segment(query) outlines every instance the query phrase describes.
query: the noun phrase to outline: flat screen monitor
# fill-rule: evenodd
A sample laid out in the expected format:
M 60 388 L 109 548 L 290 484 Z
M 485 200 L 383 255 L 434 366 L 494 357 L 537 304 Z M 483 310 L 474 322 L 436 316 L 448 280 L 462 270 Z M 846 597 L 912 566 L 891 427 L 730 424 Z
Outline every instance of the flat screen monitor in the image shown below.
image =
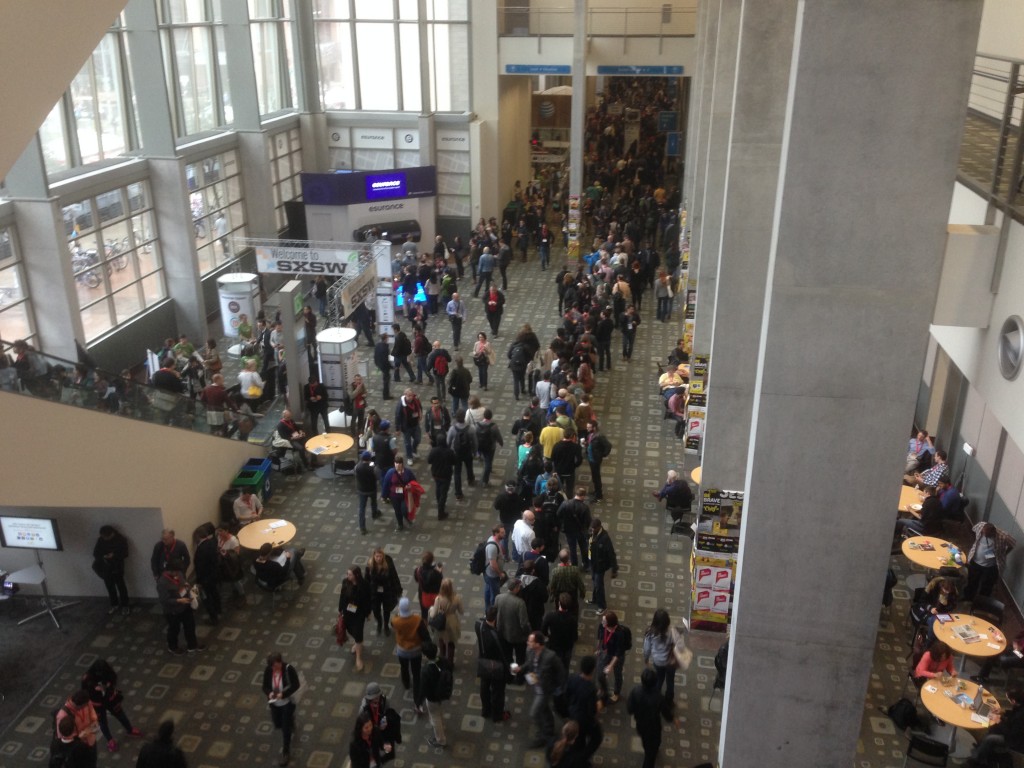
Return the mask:
M 56 519 L 7 516 L 0 516 L 0 546 L 11 548 L 37 549 L 41 550 L 62 551 L 62 544 Z

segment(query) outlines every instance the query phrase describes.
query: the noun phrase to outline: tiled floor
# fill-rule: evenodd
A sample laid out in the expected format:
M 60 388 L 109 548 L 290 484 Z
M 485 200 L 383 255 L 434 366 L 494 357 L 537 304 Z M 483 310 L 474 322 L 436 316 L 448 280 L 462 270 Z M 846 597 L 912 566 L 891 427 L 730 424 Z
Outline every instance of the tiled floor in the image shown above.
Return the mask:
M 483 612 L 482 583 L 467 570 L 471 551 L 495 519 L 491 505 L 505 475 L 513 475 L 512 439 L 498 453 L 491 488 L 468 489 L 465 501 L 449 505 L 451 519 L 439 525 L 429 500 L 412 533 L 394 534 L 388 511 L 365 538 L 358 535 L 351 478 L 277 477 L 270 510 L 298 525 L 297 542 L 307 547 L 308 580 L 272 605 L 268 597 L 250 588 L 247 605 L 229 608 L 219 627 L 200 622 L 200 634 L 210 650 L 195 657 L 173 658 L 164 651 L 162 616 L 155 605 L 130 618 L 114 617 L 80 643 L 54 678 L 46 683 L 0 741 L 0 767 L 42 766 L 50 730 L 48 717 L 96 656 L 105 656 L 120 670 L 133 722 L 149 733 L 165 717 L 174 717 L 191 766 L 269 765 L 275 760 L 281 741 L 271 727 L 259 685 L 266 653 L 278 649 L 303 670 L 308 688 L 299 708 L 299 733 L 292 752 L 295 766 L 342 766 L 358 702 L 367 681 L 378 680 L 402 710 L 405 739 L 395 765 L 542 766 L 541 752 L 527 750 L 530 696 L 523 688 L 509 687 L 510 723 L 495 727 L 479 717 L 472 621 Z M 650 494 L 662 484 L 666 469 L 682 466 L 681 443 L 674 438 L 655 387 L 655 361 L 663 360 L 678 336 L 677 324 L 655 323 L 651 301 L 645 306 L 633 362 L 615 361 L 614 373 L 599 375 L 595 407 L 615 448 L 604 467 L 606 500 L 594 510 L 606 523 L 619 553 L 620 574 L 609 586 L 609 603 L 637 637 L 625 669 L 627 693 L 641 672 L 640 640 L 655 607 L 665 607 L 675 619 L 688 611 L 688 538 L 668 535 L 669 519 Z M 367 671 L 355 673 L 349 652 L 336 646 L 332 635 L 340 580 L 350 564 L 362 564 L 377 543 L 394 557 L 408 590 L 421 553 L 430 548 L 463 593 L 468 615 L 457 656 L 455 696 L 445 709 L 450 747 L 443 752 L 426 745 L 430 725 L 414 716 L 410 695 L 402 691 L 391 639 L 367 634 Z M 677 705 L 686 725 L 680 730 L 666 729 L 662 753 L 663 765 L 690 766 L 714 758 L 721 694 L 708 711 L 714 653 L 722 638 L 715 635 L 694 636 L 696 658 L 690 670 L 677 676 Z M 508 304 L 496 350 L 500 361 L 517 327 L 529 321 L 544 341 L 552 337 L 557 317 L 554 271 L 541 272 L 535 260 L 511 267 Z M 641 749 L 622 702 L 603 715 L 606 740 L 596 759 L 601 766 L 636 766 Z M 500 363 L 492 368 L 490 392 L 481 394 L 505 432 L 522 407 L 513 400 L 508 370 Z M 133 765 L 139 744 L 128 741 L 120 752 L 100 756 L 102 764 Z M 583 616 L 577 657 L 589 649 L 598 621 L 589 609 Z M 467 332 L 485 327 L 479 305 L 473 301 Z M 449 338 L 448 322 L 433 320 L 427 335 Z M 418 461 L 413 469 L 423 479 L 425 466 Z M 379 393 L 379 376 L 370 383 Z M 583 467 L 579 480 L 590 479 Z

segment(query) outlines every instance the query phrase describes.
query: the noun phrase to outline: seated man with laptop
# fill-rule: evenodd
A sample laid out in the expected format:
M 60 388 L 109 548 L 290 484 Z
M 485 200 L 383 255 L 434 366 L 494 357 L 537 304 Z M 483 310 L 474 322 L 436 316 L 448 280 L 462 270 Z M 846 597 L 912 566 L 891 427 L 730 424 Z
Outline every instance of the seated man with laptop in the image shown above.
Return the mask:
M 296 549 L 291 547 L 285 548 L 279 547 L 275 548 L 269 543 L 264 543 L 260 548 L 258 556 L 253 565 L 253 572 L 259 585 L 269 590 L 274 590 L 283 585 L 293 574 L 300 585 L 304 584 L 305 574 L 305 569 L 302 563 L 302 557 L 305 553 L 305 548 Z

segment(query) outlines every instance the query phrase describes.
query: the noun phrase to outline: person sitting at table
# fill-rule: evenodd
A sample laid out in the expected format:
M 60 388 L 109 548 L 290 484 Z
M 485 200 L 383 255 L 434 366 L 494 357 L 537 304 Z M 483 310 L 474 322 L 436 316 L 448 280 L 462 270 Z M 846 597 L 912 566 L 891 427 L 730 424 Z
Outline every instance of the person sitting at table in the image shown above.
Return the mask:
M 667 407 L 667 415 L 675 422 L 674 433 L 676 437 L 681 439 L 685 437 L 687 422 L 687 391 L 686 387 L 682 387 L 675 392 L 668 400 Z
M 306 457 L 305 444 L 306 435 L 304 431 L 298 428 L 292 417 L 292 412 L 288 410 L 283 410 L 281 419 L 276 428 L 277 435 L 272 444 L 276 447 L 291 447 L 296 460 L 302 467 L 303 471 L 311 470 L 311 464 Z
M 911 477 L 916 473 L 924 470 L 931 466 L 935 450 L 934 439 L 924 430 L 920 430 L 908 441 L 908 452 L 905 467 L 905 475 Z
M 270 590 L 275 590 L 286 582 L 290 576 L 294 575 L 300 586 L 304 583 L 305 575 L 305 569 L 302 563 L 302 558 L 305 553 L 305 548 L 298 549 L 291 547 L 286 548 L 280 547 L 275 548 L 269 543 L 265 543 L 260 546 L 258 556 L 253 565 L 253 569 L 257 580 L 266 588 Z
M 944 514 L 942 504 L 938 497 L 936 488 L 929 486 L 924 490 L 925 496 L 922 502 L 919 518 L 912 517 L 906 518 L 901 518 L 896 521 L 896 534 L 898 539 L 915 536 L 936 536 L 941 530 L 941 525 Z
M 671 396 L 681 389 L 685 388 L 689 377 L 689 366 L 685 364 L 680 364 L 674 369 L 667 371 L 659 377 L 658 384 L 662 397 L 667 401 Z
M 239 496 L 233 503 L 233 512 L 239 524 L 243 526 L 254 521 L 260 517 L 263 511 L 263 506 L 258 496 L 254 495 L 250 487 L 243 488 Z
M 996 749 L 1002 748 L 1016 752 L 1024 751 L 1024 690 L 1012 689 L 1007 692 L 1007 698 L 1013 706 L 1007 713 L 991 713 L 989 720 L 990 726 L 985 735 L 974 747 L 969 758 L 964 764 L 965 768 L 979 768 L 992 765 L 991 759 L 994 755 Z
M 923 487 L 936 486 L 943 479 L 949 479 L 950 475 L 946 452 L 938 449 L 935 453 L 934 462 L 932 466 L 922 472 L 916 472 L 911 476 L 905 476 L 904 481 L 911 485 Z
M 950 481 L 948 477 L 944 477 L 937 482 L 936 494 L 941 504 L 943 517 L 957 521 L 960 520 L 963 512 L 963 508 L 959 491 Z
M 913 675 L 916 683 L 920 684 L 926 679 L 936 678 L 944 672 L 952 677 L 956 677 L 957 673 L 954 667 L 952 651 L 946 643 L 936 640 L 929 647 L 915 667 Z
M 926 600 L 930 607 L 927 617 L 928 635 L 929 646 L 935 639 L 933 627 L 938 614 L 950 614 L 956 611 L 959 595 L 955 584 L 950 578 L 939 576 L 932 579 L 925 588 L 925 594 Z
M 971 680 L 978 683 L 987 684 L 989 676 L 993 668 L 997 665 L 1002 669 L 1007 670 L 1024 668 L 1024 630 L 1021 630 L 1013 640 L 1009 650 L 997 656 L 986 658 L 977 675 L 971 676 Z

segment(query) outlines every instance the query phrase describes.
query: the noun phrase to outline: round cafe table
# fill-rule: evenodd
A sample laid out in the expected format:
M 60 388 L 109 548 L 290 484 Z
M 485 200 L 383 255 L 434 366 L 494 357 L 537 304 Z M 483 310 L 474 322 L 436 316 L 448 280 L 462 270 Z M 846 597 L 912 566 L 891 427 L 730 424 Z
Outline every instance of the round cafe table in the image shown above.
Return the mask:
M 292 540 L 296 534 L 296 529 L 294 525 L 286 520 L 267 518 L 262 518 L 242 527 L 237 535 L 240 545 L 248 549 L 257 550 L 265 543 L 269 543 L 274 546 L 281 546 Z
M 921 699 L 927 709 L 937 718 L 951 727 L 949 746 L 953 756 L 966 757 L 974 743 L 973 737 L 956 741 L 956 728 L 962 728 L 980 734 L 989 727 L 989 723 L 973 721 L 974 712 L 970 706 L 962 707 L 953 697 L 963 693 L 973 701 L 980 686 L 970 681 L 952 677 L 945 685 L 938 677 L 926 681 L 921 690 Z M 983 695 L 983 700 L 999 712 L 1000 707 L 996 698 L 986 689 Z M 958 682 L 963 684 L 963 690 L 957 690 Z
M 305 444 L 305 450 L 314 456 L 332 457 L 344 453 L 352 448 L 354 444 L 354 440 L 350 435 L 341 433 L 328 433 L 309 438 Z M 318 468 L 316 473 L 318 477 L 331 478 L 333 474 L 332 460 L 327 466 Z
M 902 544 L 902 552 L 910 561 L 925 568 L 937 570 L 949 564 L 949 552 L 950 542 L 939 538 L 927 536 L 916 536 L 904 540 Z M 920 547 L 929 545 L 934 549 L 926 550 Z
M 937 621 L 932 625 L 936 639 L 943 641 L 956 653 L 974 657 L 990 657 L 999 655 L 1005 651 L 1007 644 L 1006 637 L 998 627 L 983 619 L 966 614 L 951 614 L 952 621 L 944 623 Z M 965 641 L 958 632 L 968 627 L 982 639 L 969 642 Z
M 701 484 L 702 476 L 702 467 L 699 466 L 691 471 L 691 478 L 698 486 Z

